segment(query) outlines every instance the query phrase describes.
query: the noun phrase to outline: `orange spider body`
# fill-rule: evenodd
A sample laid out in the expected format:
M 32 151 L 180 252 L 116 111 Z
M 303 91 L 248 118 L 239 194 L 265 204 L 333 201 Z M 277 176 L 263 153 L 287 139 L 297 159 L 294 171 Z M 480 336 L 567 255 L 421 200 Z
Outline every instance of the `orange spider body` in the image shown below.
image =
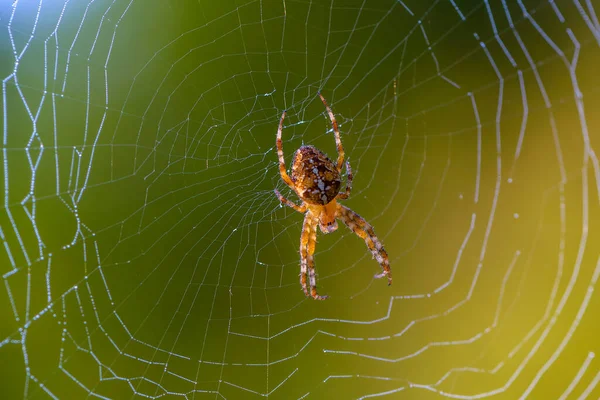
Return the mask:
M 323 152 L 312 146 L 302 146 L 295 153 L 292 169 L 291 179 L 294 184 L 296 193 L 305 201 L 310 204 L 319 205 L 324 205 L 334 200 L 340 190 L 341 185 L 340 174 L 335 165 Z
M 322 152 L 313 146 L 302 146 L 295 153 L 292 168 L 291 178 L 287 173 L 283 154 L 282 137 L 283 123 L 286 112 L 282 113 L 276 140 L 279 162 L 280 174 L 283 180 L 304 202 L 299 206 L 285 198 L 275 189 L 276 194 L 280 201 L 297 211 L 305 214 L 300 243 L 301 265 L 301 284 L 305 294 L 319 300 L 327 299 L 327 296 L 319 296 L 316 289 L 316 279 L 313 256 L 316 245 L 316 226 L 318 225 L 323 233 L 327 234 L 335 231 L 338 227 L 336 219 L 340 219 L 355 233 L 365 241 L 368 247 L 383 269 L 382 273 L 375 275 L 376 278 L 388 277 L 388 286 L 392 282 L 391 271 L 387 254 L 370 224 L 352 210 L 338 203 L 336 199 L 347 199 L 351 193 L 352 174 L 349 162 L 346 162 L 347 176 L 346 189 L 344 193 L 340 193 L 341 185 L 341 170 L 344 163 L 344 152 L 337 123 L 334 115 L 323 96 L 318 93 L 328 113 L 334 130 L 338 154 L 337 164 L 335 163 Z M 310 293 L 307 286 L 307 274 L 309 275 Z
M 292 169 L 291 179 L 294 185 L 294 190 L 301 199 L 303 199 L 312 214 L 318 217 L 319 221 L 319 225 L 323 233 L 330 233 L 337 229 L 336 215 L 337 207 L 337 203 L 335 199 L 339 192 L 341 186 L 340 173 L 336 168 L 335 164 L 322 152 L 313 146 L 302 146 L 295 153 Z

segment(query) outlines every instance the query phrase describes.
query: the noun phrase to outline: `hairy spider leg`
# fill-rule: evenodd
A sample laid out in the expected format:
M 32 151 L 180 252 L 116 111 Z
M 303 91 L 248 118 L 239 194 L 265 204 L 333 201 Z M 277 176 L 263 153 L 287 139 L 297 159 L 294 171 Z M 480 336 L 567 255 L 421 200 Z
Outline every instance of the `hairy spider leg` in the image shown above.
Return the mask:
M 353 176 L 349 161 L 346 161 L 347 178 L 346 183 L 346 188 L 344 193 L 340 193 L 335 197 L 338 199 L 348 199 L 350 195 L 352 187 L 352 182 Z
M 274 189 L 275 194 L 276 194 L 280 201 L 282 203 L 292 208 L 298 212 L 302 213 L 306 213 L 307 208 L 306 204 L 303 202 L 300 206 L 282 196 L 278 190 Z
M 303 290 L 306 296 L 310 296 L 307 287 L 307 283 L 308 255 L 308 245 L 310 233 L 310 226 L 312 222 L 312 217 L 310 213 L 306 213 L 303 224 L 300 241 L 300 254 L 301 258 L 300 271 L 300 282 Z
M 388 281 L 388 285 L 392 285 L 392 276 L 387 253 L 382 244 L 376 236 L 372 226 L 358 214 L 346 207 L 338 203 L 339 217 L 355 234 L 364 239 L 367 245 L 374 257 L 382 267 L 383 271 L 382 273 L 375 275 L 375 278 L 381 278 L 387 275 Z
M 301 285 L 306 296 L 310 296 L 317 300 L 324 300 L 328 298 L 328 296 L 321 296 L 317 293 L 314 260 L 313 256 L 315 251 L 318 220 L 309 210 L 306 214 L 303 225 L 300 247 L 301 259 Z M 307 287 L 307 271 L 309 276 L 310 292 Z
M 337 164 L 337 170 L 341 172 L 344 160 L 344 155 L 345 155 L 341 140 L 337 122 L 335 117 L 331 109 L 325 99 L 320 92 L 318 94 L 322 102 L 326 108 L 328 114 L 332 124 L 335 135 L 335 139 L 337 148 L 338 155 Z
M 295 190 L 294 184 L 291 179 L 287 173 L 286 168 L 282 144 L 282 136 L 283 124 L 286 113 L 284 110 L 281 117 L 277 134 L 276 144 L 279 162 L 279 166 L 280 174 L 285 183 L 293 190 Z

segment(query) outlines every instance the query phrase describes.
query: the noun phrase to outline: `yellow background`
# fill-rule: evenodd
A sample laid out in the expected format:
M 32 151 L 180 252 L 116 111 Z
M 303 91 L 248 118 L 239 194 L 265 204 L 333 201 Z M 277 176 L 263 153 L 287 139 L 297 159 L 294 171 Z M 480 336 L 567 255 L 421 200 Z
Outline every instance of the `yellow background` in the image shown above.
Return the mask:
M 159 1 L 20 1 L 0 7 L 0 75 L 3 79 L 2 206 L 0 213 L 0 386 L 3 398 L 312 398 L 359 398 L 363 396 L 409 399 L 467 398 L 540 399 L 598 397 L 598 312 L 597 281 L 599 265 L 598 62 L 597 12 L 589 2 L 479 1 L 221 1 L 217 2 Z M 298 283 L 301 215 L 279 205 L 272 188 L 297 201 L 279 178 L 274 138 L 282 111 L 288 112 L 283 133 L 287 163 L 300 144 L 311 144 L 336 157 L 331 125 L 316 94 L 320 90 L 332 106 L 355 177 L 352 197 L 344 203 L 371 222 L 388 252 L 395 283 L 390 287 L 372 277 L 381 270 L 363 242 L 344 227 L 327 236 L 320 234 L 315 257 L 319 291 L 331 297 L 322 303 L 305 298 Z

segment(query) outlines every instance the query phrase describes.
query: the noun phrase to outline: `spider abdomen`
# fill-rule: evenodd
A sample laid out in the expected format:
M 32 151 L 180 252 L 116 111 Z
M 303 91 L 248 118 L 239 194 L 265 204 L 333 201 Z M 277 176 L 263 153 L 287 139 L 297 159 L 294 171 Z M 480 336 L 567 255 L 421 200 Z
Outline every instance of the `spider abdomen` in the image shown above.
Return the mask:
M 294 155 L 291 178 L 294 183 L 297 193 L 306 203 L 313 204 L 324 205 L 332 201 L 340 191 L 341 182 L 340 179 L 340 174 L 335 165 L 325 154 L 313 146 L 306 145 L 299 148 Z

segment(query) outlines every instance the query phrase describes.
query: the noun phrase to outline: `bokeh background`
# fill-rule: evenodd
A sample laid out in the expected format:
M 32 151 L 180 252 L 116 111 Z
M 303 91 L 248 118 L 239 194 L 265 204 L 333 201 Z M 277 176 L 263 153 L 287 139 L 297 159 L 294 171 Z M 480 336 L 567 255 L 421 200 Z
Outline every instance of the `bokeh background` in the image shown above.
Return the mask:
M 224 1 L 155 0 L 17 0 L 0 2 L 0 65 L 2 118 L 0 236 L 0 389 L 3 398 L 60 399 L 111 398 L 341 399 L 378 397 L 394 399 L 555 399 L 598 398 L 600 377 L 597 279 L 600 272 L 599 123 L 600 4 L 596 1 L 456 0 L 421 1 L 282 0 Z M 334 136 L 317 92 L 321 91 L 334 109 L 355 178 L 352 197 L 344 203 L 371 222 L 389 253 L 395 283 L 390 287 L 372 277 L 381 270 L 363 242 L 342 225 L 335 234 L 319 235 L 315 259 L 320 293 L 331 297 L 322 303 L 304 297 L 299 284 L 299 239 L 303 216 L 279 205 L 272 188 L 297 201 L 279 177 L 274 141 L 280 116 L 287 109 L 283 137 L 287 163 L 300 144 L 313 144 L 335 158 Z

